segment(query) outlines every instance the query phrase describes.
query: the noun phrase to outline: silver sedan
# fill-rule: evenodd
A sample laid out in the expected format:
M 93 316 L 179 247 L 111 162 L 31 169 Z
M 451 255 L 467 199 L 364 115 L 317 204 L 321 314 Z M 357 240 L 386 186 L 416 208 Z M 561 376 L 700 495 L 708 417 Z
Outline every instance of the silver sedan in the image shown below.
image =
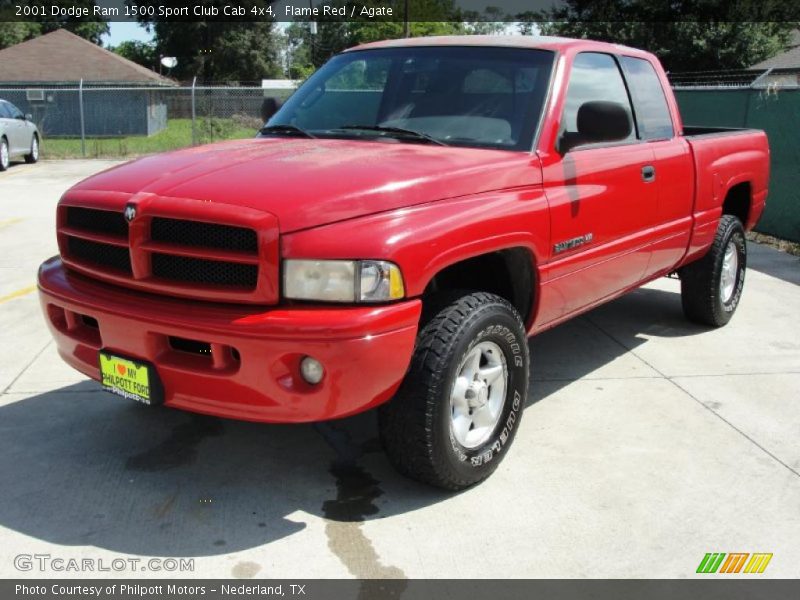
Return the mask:
M 38 162 L 40 149 L 40 135 L 36 126 L 32 121 L 30 115 L 26 116 L 15 106 L 9 102 L 0 99 L 0 171 L 5 171 L 13 158 L 22 158 L 29 163 Z

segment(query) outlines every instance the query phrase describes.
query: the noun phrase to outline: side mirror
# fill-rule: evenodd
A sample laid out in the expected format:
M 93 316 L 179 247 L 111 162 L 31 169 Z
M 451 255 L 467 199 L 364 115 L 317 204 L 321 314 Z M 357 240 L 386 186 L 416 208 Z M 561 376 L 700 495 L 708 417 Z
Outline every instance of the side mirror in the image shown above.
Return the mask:
M 618 103 L 606 101 L 590 101 L 581 105 L 577 114 L 577 133 L 564 132 L 559 140 L 558 147 L 559 152 L 564 153 L 580 145 L 619 141 L 626 139 L 632 133 L 632 125 L 630 113 L 624 106 Z
M 261 107 L 261 117 L 263 122 L 265 123 L 279 110 L 283 103 L 281 100 L 275 97 L 268 97 L 263 100 Z
M 579 109 L 577 115 L 577 123 L 578 133 L 583 137 L 591 141 L 587 143 L 610 142 L 624 140 L 629 136 L 632 130 L 632 124 L 628 110 L 618 103 L 605 101 L 594 101 L 584 103 Z
M 33 122 L 33 115 L 29 113 L 25 115 L 25 120 L 28 121 Z

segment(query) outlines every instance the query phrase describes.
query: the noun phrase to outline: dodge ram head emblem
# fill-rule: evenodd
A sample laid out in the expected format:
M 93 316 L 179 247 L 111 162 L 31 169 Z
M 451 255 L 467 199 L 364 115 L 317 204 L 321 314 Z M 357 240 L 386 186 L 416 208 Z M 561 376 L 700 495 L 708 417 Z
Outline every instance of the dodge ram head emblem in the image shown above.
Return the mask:
M 136 216 L 136 207 L 133 205 L 127 205 L 124 211 L 124 217 L 128 223 L 132 222 Z

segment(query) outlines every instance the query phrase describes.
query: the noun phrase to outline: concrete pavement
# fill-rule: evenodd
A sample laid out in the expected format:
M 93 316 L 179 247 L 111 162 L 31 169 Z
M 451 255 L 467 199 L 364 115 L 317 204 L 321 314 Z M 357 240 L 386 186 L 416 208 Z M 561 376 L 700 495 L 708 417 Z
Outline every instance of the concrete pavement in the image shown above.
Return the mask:
M 706 552 L 769 552 L 775 554 L 763 577 L 799 577 L 800 569 L 800 259 L 752 244 L 743 302 L 729 327 L 710 331 L 684 321 L 676 281 L 664 279 L 533 339 L 533 392 L 512 451 L 490 481 L 454 496 L 407 481 L 393 471 L 378 447 L 373 414 L 316 426 L 275 426 L 235 422 L 140 406 L 107 394 L 60 362 L 44 326 L 33 286 L 37 264 L 55 252 L 54 207 L 59 195 L 73 182 L 113 163 L 97 161 L 65 161 L 13 166 L 0 180 L 0 577 L 82 576 L 309 577 L 691 577 Z M 100 573 L 17 571 L 14 557 L 24 553 L 77 559 L 194 558 L 194 572 L 115 571 Z

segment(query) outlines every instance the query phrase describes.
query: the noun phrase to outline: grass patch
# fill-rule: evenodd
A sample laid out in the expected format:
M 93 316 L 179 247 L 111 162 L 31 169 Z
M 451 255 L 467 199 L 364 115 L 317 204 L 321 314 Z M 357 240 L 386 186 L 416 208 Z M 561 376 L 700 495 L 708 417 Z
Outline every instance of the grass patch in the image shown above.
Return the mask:
M 800 243 L 785 240 L 768 235 L 756 232 L 748 232 L 746 236 L 748 240 L 764 245 L 766 245 L 789 254 L 800 257 Z
M 130 157 L 167 151 L 192 146 L 192 124 L 190 119 L 170 119 L 165 129 L 151 136 L 86 137 L 86 158 L 105 158 Z M 201 144 L 224 140 L 253 138 L 256 133 L 256 129 L 249 127 L 239 119 L 204 118 L 196 120 L 196 143 Z M 43 140 L 41 150 L 42 158 L 53 159 L 83 158 L 80 138 L 47 138 Z

